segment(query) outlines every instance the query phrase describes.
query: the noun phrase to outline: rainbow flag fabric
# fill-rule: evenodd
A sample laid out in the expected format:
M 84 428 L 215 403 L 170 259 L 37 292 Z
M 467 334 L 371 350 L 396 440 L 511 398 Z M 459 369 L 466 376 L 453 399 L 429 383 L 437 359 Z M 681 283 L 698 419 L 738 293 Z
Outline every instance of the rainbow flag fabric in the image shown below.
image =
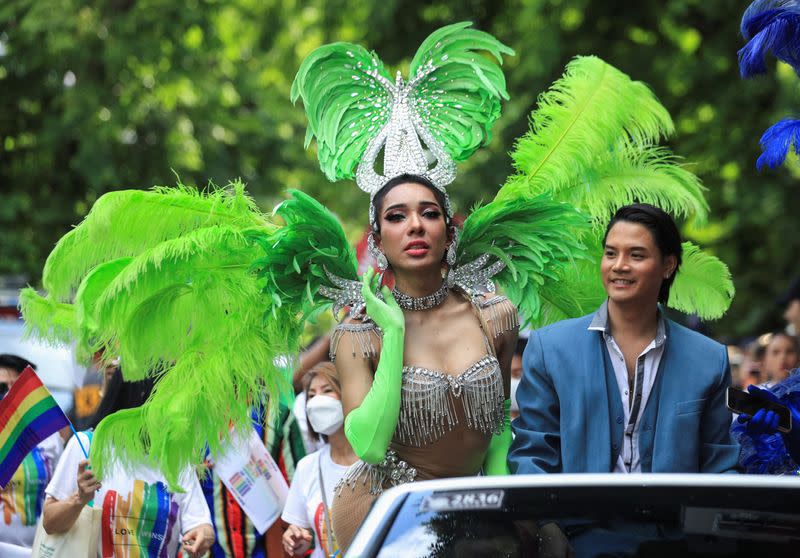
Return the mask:
M 28 454 L 46 438 L 70 423 L 68 419 L 55 400 L 31 367 L 27 367 L 0 403 L 0 487 L 7 486 L 13 475 Z

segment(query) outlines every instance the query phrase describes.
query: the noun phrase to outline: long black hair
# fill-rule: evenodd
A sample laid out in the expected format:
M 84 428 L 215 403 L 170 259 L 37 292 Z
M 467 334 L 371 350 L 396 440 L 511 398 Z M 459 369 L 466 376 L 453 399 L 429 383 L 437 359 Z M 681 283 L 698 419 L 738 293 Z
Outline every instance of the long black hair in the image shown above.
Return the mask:
M 663 258 L 673 255 L 676 259 L 676 266 L 671 275 L 663 280 L 659 292 L 658 303 L 667 304 L 670 289 L 682 261 L 682 245 L 679 231 L 671 216 L 656 206 L 643 203 L 636 203 L 619 208 L 609 222 L 603 238 L 603 246 L 613 225 L 621 221 L 639 224 L 645 227 L 651 234 Z
M 87 428 L 96 428 L 101 420 L 119 410 L 139 407 L 148 399 L 156 381 L 150 378 L 135 382 L 126 382 L 123 378 L 121 369 L 117 368 L 107 383 L 103 396 L 94 415 L 86 423 Z

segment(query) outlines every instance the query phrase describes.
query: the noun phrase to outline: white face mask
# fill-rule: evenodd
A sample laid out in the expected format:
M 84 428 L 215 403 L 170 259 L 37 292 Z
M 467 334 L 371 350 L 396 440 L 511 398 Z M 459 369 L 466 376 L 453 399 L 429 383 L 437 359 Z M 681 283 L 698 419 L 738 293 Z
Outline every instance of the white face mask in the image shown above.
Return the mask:
M 521 378 L 517 378 L 511 377 L 510 382 L 510 397 L 511 403 L 510 410 L 519 412 L 519 407 L 516 396 L 516 393 L 521 380 Z
M 342 406 L 339 400 L 329 396 L 323 395 L 316 395 L 307 402 L 306 409 L 306 413 L 309 421 L 314 430 L 319 434 L 330 435 L 337 431 L 343 424 L 344 419 Z

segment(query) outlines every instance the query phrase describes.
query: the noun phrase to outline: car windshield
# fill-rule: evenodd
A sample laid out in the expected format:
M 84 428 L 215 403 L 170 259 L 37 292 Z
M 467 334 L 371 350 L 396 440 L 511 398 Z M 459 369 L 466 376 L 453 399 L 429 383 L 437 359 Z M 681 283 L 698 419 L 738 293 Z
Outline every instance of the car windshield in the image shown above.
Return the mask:
M 796 498 L 786 498 L 786 491 L 764 489 L 676 487 L 616 487 L 519 488 L 411 493 L 401 507 L 381 544 L 380 557 L 576 557 L 775 556 L 800 556 L 800 512 Z

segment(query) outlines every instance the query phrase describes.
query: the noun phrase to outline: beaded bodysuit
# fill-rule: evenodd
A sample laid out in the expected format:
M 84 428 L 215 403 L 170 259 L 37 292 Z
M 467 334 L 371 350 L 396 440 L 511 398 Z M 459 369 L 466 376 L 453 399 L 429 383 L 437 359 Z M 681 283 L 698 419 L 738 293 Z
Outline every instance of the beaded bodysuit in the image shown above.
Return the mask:
M 490 299 L 471 299 L 478 313 L 487 353 L 458 375 L 411 365 L 403 366 L 400 413 L 396 430 L 384 461 L 374 466 L 360 461 L 350 469 L 339 487 L 339 492 L 345 486 L 355 487 L 364 483 L 372 494 L 379 494 L 384 488 L 418 479 L 478 474 L 491 436 L 502 432 L 504 416 L 503 403 L 506 397 L 501 369 L 491 340 L 518 326 L 516 310 L 505 297 L 496 296 Z M 355 353 L 370 359 L 379 353 L 380 331 L 373 323 L 340 324 L 337 328 L 331 341 L 331 358 L 335 359 L 337 350 L 350 348 Z M 345 337 L 349 338 L 351 347 L 339 346 Z

